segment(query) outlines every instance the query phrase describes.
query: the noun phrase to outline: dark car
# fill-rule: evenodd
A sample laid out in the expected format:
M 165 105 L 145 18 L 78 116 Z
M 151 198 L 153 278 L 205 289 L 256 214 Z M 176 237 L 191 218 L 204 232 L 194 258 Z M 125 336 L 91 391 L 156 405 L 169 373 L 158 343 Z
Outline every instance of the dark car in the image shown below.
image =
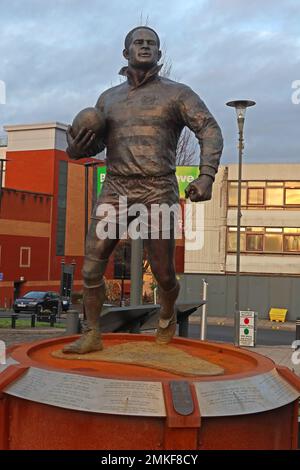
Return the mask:
M 23 297 L 16 299 L 13 305 L 14 312 L 18 313 L 22 311 L 33 313 L 36 313 L 37 317 L 40 318 L 43 316 L 43 311 L 49 311 L 57 313 L 59 310 L 60 304 L 63 310 L 67 310 L 69 305 L 68 300 L 64 299 L 62 300 L 59 294 L 55 292 L 31 291 L 26 293 Z

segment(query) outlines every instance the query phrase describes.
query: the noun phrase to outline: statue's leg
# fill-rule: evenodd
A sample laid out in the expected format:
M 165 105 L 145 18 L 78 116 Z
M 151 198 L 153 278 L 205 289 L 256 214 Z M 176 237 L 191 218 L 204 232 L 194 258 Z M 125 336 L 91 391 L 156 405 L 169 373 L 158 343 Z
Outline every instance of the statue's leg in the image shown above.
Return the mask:
M 157 332 L 156 343 L 163 344 L 169 343 L 175 334 L 176 330 L 176 321 L 177 323 L 176 312 L 174 306 L 179 293 L 179 285 L 176 278 L 174 259 L 175 247 L 175 242 L 174 237 L 170 239 L 150 239 L 146 241 L 147 250 L 152 272 L 157 281 L 159 288 L 160 302 L 161 306 L 160 313 L 160 317 Z
M 103 277 L 108 261 L 110 255 L 118 242 L 118 239 L 110 239 L 108 238 L 101 240 L 96 236 L 96 225 L 97 221 L 92 220 L 86 242 L 86 252 L 82 272 L 84 285 L 83 290 L 83 299 L 85 310 L 87 326 L 86 330 L 82 336 L 76 341 L 66 346 L 63 351 L 66 353 L 75 353 L 82 354 L 103 349 L 101 338 L 99 323 L 99 319 L 101 311 L 105 298 L 105 283 Z

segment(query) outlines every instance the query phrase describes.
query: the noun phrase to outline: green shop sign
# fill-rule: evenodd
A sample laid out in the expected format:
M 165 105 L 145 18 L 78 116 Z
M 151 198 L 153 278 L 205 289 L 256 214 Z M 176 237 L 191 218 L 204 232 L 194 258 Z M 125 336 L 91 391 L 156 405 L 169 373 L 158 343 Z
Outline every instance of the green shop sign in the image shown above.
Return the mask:
M 178 166 L 176 169 L 176 175 L 178 183 L 179 189 L 180 198 L 185 198 L 185 190 L 189 183 L 191 182 L 198 177 L 199 173 L 199 167 L 197 166 Z
M 176 169 L 176 175 L 178 183 L 179 188 L 180 198 L 185 198 L 185 189 L 189 183 L 198 177 L 199 173 L 199 166 L 178 166 Z M 99 166 L 97 169 L 97 194 L 100 194 L 102 187 L 106 174 L 106 166 Z

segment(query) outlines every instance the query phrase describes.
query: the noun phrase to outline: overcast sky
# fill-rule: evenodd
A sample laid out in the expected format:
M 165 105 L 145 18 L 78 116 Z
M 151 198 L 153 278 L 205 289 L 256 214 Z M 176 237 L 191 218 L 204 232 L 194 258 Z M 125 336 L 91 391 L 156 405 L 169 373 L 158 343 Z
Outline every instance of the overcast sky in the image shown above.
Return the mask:
M 163 49 L 172 63 L 172 78 L 191 86 L 201 97 L 218 120 L 225 138 L 223 163 L 237 161 L 237 128 L 234 110 L 225 106 L 225 102 L 232 99 L 253 99 L 258 104 L 247 111 L 245 129 L 245 160 L 249 162 L 273 162 L 298 161 L 300 144 L 300 105 L 292 104 L 292 82 L 300 79 L 300 0 L 166 0 L 50 0 L 0 0 L 0 79 L 6 82 L 6 105 L 0 104 L 0 124 L 13 124 L 55 121 L 69 123 L 80 109 L 94 105 L 100 93 L 109 87 L 119 83 L 118 71 L 125 63 L 122 54 L 124 36 L 132 28 L 146 22 L 160 34 Z

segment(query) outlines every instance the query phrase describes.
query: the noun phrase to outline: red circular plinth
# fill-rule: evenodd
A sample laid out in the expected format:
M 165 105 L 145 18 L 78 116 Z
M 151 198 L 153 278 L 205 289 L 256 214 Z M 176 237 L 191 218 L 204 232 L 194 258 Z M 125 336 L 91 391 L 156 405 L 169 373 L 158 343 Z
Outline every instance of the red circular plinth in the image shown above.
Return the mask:
M 268 358 L 230 345 L 175 338 L 172 343 L 176 348 L 220 366 L 224 369 L 224 375 L 188 377 L 144 366 L 87 360 L 83 357 L 77 360 L 67 360 L 54 357 L 50 353 L 60 349 L 75 337 L 67 337 L 21 345 L 11 350 L 8 366 L 0 375 L 0 389 L 3 393 L 0 403 L 0 449 L 153 449 L 291 449 L 297 447 L 297 393 L 300 389 L 300 380 L 285 368 L 279 368 Z M 125 334 L 105 334 L 104 347 L 135 341 L 155 342 L 154 336 Z

